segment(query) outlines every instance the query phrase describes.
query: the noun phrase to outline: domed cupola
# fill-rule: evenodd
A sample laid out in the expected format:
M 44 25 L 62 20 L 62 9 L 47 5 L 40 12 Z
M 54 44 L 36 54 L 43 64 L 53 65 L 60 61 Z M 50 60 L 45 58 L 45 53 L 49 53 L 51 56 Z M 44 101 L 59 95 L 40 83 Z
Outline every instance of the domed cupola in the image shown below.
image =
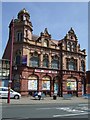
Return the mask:
M 26 9 L 24 7 L 18 14 L 18 19 L 22 21 L 27 20 L 29 21 L 30 17 L 30 15 Z

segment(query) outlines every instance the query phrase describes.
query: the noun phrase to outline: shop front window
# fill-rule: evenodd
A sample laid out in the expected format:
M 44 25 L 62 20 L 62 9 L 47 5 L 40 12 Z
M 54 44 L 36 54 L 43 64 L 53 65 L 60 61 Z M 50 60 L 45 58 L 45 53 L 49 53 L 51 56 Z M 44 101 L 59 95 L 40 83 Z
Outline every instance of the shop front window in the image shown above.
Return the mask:
M 28 79 L 28 90 L 36 90 L 37 92 L 38 80 L 37 76 L 31 75 Z
M 50 90 L 50 81 L 44 80 L 42 82 L 42 90 Z
M 67 81 L 67 90 L 76 90 L 76 81 Z
M 42 78 L 42 90 L 50 90 L 50 78 L 47 76 L 46 76 Z
M 29 80 L 28 83 L 28 90 L 37 90 L 37 80 Z

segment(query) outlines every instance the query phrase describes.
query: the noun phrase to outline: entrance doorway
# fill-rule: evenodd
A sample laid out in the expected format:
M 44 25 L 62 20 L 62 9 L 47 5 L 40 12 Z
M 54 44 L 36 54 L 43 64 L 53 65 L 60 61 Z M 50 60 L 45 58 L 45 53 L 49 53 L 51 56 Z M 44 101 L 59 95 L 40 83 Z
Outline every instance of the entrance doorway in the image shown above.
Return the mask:
M 59 83 L 58 80 L 59 82 L 59 77 L 57 76 L 55 76 L 53 82 L 53 87 L 54 93 L 59 94 Z
M 58 95 L 58 83 L 56 83 L 58 82 L 54 83 L 54 93 L 57 93 Z

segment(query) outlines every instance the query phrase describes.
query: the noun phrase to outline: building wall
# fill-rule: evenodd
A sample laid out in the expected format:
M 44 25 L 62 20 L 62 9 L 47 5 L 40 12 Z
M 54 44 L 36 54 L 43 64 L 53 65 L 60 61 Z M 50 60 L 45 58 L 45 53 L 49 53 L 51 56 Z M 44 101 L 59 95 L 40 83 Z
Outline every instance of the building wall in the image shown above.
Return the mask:
M 85 80 L 86 62 L 86 54 L 85 49 L 83 50 L 80 49 L 80 44 L 79 46 L 78 40 L 75 33 L 73 29 L 71 28 L 63 39 L 58 41 L 59 40 L 54 40 L 48 32 L 47 28 L 45 28 L 44 32 L 41 32 L 39 36 L 33 35 L 32 30 L 33 32 L 32 24 L 30 20 L 30 16 L 28 12 L 24 9 L 18 13 L 18 18 L 14 20 L 14 29 L 13 58 L 13 83 L 12 85 L 13 89 L 17 90 L 17 91 L 21 92 L 22 95 L 26 95 L 31 94 L 31 95 L 36 91 L 41 91 L 45 92 L 46 96 L 48 94 L 51 96 L 56 91 L 59 96 L 63 96 L 63 94 L 69 94 L 69 93 L 73 95 L 78 96 L 82 95 L 85 91 L 82 89 L 84 85 L 83 80 L 84 78 Z M 4 53 L 3 58 L 9 58 L 10 60 L 10 52 L 8 52 L 10 49 L 10 38 Z M 20 17 L 24 15 L 26 15 L 26 19 L 22 19 L 24 18 Z M 38 57 L 38 63 L 35 61 Z M 11 36 L 11 32 L 9 32 L 9 36 Z M 48 66 L 47 67 L 48 60 L 49 62 Z M 68 86 L 68 83 L 72 85 Z M 56 60 L 52 63 L 52 62 L 53 60 Z M 11 25 L 10 23 L 10 27 L 11 29 Z M 75 86 L 72 88 L 70 87 Z M 36 62 L 35 63 L 35 64 L 32 63 Z M 53 66 L 54 68 L 51 67 Z

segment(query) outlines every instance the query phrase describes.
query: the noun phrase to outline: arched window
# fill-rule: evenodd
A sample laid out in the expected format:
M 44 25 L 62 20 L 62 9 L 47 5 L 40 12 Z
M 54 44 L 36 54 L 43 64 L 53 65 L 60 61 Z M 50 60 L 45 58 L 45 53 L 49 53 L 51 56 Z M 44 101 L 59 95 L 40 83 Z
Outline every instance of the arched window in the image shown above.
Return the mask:
M 42 90 L 50 90 L 50 77 L 48 76 L 44 76 L 42 79 Z
M 73 52 L 74 51 L 76 50 L 76 46 L 74 42 L 71 47 Z
M 73 59 L 71 59 L 68 65 L 68 69 L 71 70 L 75 70 L 75 63 Z
M 18 55 L 16 57 L 16 65 L 19 65 L 21 62 L 21 57 L 22 56 Z
M 43 67 L 48 67 L 49 65 L 48 55 L 46 53 L 43 57 Z
M 82 59 L 81 64 L 81 70 L 84 71 L 85 71 L 85 63 Z
M 67 44 L 67 50 L 70 51 L 71 49 L 71 45 L 69 41 Z
M 36 75 L 32 75 L 28 77 L 28 90 L 37 90 L 38 86 L 38 77 Z
M 15 73 L 13 79 L 14 77 L 13 83 L 14 81 L 14 90 L 18 90 L 19 92 L 20 88 L 20 74 L 17 73 L 16 75 Z
M 30 59 L 30 66 L 33 67 L 39 67 L 39 57 L 37 52 L 35 51 Z
M 44 47 L 48 47 L 48 40 L 45 39 L 43 45 L 44 43 Z
M 22 32 L 20 31 L 18 32 L 17 33 L 17 40 L 18 42 L 22 41 Z
M 56 69 L 60 68 L 59 67 L 59 63 L 58 56 L 54 56 L 53 58 L 52 56 L 51 67 L 51 68 Z
M 77 90 L 77 83 L 75 78 L 68 78 L 66 83 L 67 89 L 68 91 L 72 90 L 76 91 L 74 90 Z
M 16 65 L 20 65 L 21 63 L 21 51 L 19 49 L 16 53 L 15 58 L 15 63 Z

